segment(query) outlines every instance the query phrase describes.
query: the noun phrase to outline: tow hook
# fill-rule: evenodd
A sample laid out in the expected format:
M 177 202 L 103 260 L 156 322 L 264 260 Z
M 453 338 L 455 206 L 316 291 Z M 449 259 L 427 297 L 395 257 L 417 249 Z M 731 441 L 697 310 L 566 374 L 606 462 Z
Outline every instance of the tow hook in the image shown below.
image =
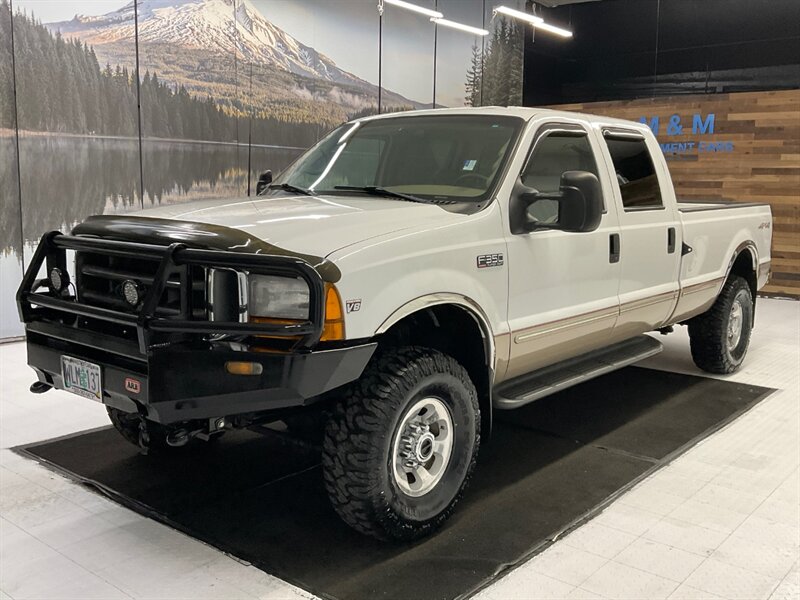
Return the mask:
M 166 441 L 169 446 L 176 447 L 180 447 L 185 445 L 193 438 L 198 438 L 204 441 L 209 441 L 222 432 L 226 426 L 226 422 L 224 417 L 209 419 L 207 426 L 191 430 L 184 428 L 179 428 L 172 431 L 166 436 Z
M 176 447 L 180 447 L 186 445 L 193 436 L 194 432 L 190 432 L 185 429 L 181 428 L 172 431 L 166 436 L 166 441 L 169 446 Z
M 51 385 L 47 383 L 39 381 L 35 381 L 29 388 L 31 393 L 37 394 L 41 394 L 46 392 L 52 389 Z

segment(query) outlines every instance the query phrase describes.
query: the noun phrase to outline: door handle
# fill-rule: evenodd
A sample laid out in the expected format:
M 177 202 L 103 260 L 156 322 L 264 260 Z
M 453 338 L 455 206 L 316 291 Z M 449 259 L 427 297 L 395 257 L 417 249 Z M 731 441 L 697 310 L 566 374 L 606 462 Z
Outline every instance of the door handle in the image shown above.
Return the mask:
M 674 227 L 669 227 L 667 231 L 667 250 L 669 254 L 674 253 L 676 248 L 676 231 Z
M 620 258 L 620 238 L 619 234 L 615 233 L 610 235 L 609 242 L 609 263 L 615 263 L 619 262 Z

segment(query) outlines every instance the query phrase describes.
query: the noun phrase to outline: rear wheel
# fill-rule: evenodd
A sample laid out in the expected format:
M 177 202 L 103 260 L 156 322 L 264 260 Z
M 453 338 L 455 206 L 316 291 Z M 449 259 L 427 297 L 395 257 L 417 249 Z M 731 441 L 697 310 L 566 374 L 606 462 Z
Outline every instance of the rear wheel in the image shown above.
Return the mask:
M 385 350 L 373 359 L 362 377 L 339 404 L 328 422 L 323 448 L 323 468 L 326 487 L 334 507 L 343 520 L 359 532 L 381 539 L 409 540 L 429 534 L 447 519 L 461 496 L 474 467 L 480 440 L 480 417 L 476 390 L 465 369 L 451 357 L 434 350 L 414 347 Z
M 698 367 L 708 372 L 716 374 L 728 374 L 737 370 L 741 365 L 748 349 L 753 321 L 753 300 L 750 287 L 742 277 L 732 276 L 725 284 L 713 306 L 705 313 L 692 319 L 689 323 L 690 346 L 693 359 Z

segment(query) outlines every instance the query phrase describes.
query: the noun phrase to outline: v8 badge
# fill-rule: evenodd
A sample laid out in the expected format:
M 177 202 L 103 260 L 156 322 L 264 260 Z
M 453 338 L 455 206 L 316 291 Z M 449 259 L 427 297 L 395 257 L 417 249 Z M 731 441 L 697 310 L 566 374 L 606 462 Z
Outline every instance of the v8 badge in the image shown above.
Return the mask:
M 356 299 L 352 300 L 346 300 L 346 312 L 348 313 L 355 312 L 359 311 L 361 307 L 362 301 L 361 299 Z

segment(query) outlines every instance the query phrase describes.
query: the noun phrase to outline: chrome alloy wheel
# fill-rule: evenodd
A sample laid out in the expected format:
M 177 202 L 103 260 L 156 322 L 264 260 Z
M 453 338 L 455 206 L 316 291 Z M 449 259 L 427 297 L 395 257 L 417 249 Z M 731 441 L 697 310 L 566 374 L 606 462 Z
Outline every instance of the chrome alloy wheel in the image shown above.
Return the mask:
M 737 297 L 733 303 L 729 317 L 727 332 L 727 342 L 729 350 L 734 350 L 738 345 L 741 338 L 743 327 L 743 310 L 741 302 Z
M 393 474 L 395 482 L 403 493 L 412 497 L 420 497 L 432 490 L 440 480 L 446 471 L 452 453 L 454 438 L 452 419 L 450 411 L 443 401 L 430 396 L 416 402 L 407 410 L 398 427 L 393 446 Z

